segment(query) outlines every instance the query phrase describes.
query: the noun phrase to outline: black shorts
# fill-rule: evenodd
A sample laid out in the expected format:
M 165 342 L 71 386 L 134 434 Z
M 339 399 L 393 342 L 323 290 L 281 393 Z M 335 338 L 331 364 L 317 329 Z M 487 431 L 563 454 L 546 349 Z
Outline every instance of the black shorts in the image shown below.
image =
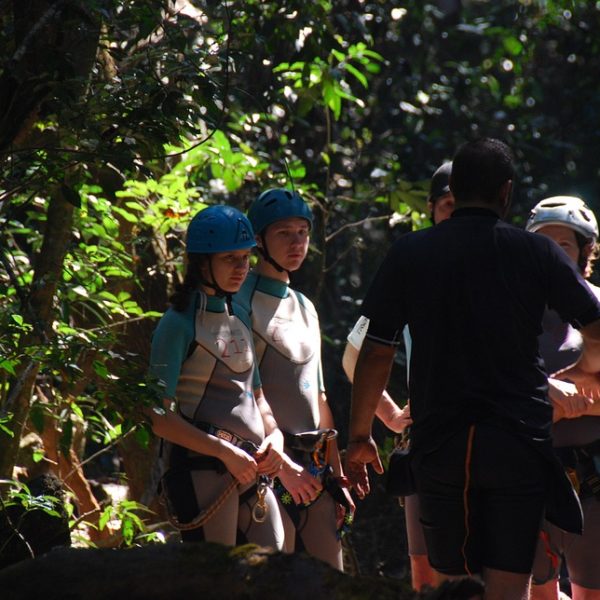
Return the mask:
M 435 451 L 420 457 L 414 465 L 421 515 L 430 563 L 439 572 L 450 575 L 475 574 L 486 568 L 525 574 L 531 571 L 540 527 L 543 515 L 550 474 L 544 457 L 513 434 L 487 425 L 475 425 L 454 435 Z

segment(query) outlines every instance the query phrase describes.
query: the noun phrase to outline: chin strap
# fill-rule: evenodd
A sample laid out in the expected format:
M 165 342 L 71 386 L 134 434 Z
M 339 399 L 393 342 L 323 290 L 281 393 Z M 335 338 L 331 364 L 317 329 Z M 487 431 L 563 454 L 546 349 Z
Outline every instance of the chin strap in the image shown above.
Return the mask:
M 261 233 L 260 238 L 263 246 L 258 246 L 257 249 L 265 261 L 272 265 L 278 272 L 282 273 L 284 272 L 290 275 L 290 271 L 284 268 L 275 261 L 271 256 L 268 250 L 267 246 L 266 241 L 263 235 Z
M 212 265 L 212 260 L 209 254 L 208 260 L 208 264 L 210 276 L 212 281 L 207 280 L 201 276 L 200 278 L 202 285 L 209 287 L 215 291 L 215 295 L 225 299 L 229 315 L 234 315 L 232 300 L 232 294 L 224 290 L 216 283 L 216 279 L 213 272 Z

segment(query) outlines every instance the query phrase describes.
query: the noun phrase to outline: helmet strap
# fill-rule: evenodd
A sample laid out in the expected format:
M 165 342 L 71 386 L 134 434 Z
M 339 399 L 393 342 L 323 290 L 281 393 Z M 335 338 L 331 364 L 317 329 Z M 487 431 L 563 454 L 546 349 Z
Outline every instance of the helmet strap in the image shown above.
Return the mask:
M 278 272 L 282 273 L 284 272 L 290 275 L 290 271 L 284 268 L 275 261 L 269 253 L 264 235 L 260 234 L 262 245 L 257 247 L 258 252 L 260 253 L 264 260 L 274 267 Z
M 207 280 L 202 274 L 200 277 L 201 284 L 214 290 L 216 295 L 219 297 L 226 297 L 231 294 L 220 287 L 217 282 L 213 272 L 211 256 L 209 253 L 207 256 L 208 266 L 210 277 L 212 281 Z

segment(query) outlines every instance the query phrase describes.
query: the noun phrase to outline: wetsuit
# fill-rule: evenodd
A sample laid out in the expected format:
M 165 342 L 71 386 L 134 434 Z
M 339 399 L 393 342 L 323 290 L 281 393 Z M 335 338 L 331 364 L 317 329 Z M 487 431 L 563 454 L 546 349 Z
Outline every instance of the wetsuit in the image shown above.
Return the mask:
M 263 389 L 274 416 L 286 439 L 286 453 L 294 460 L 322 479 L 325 474 L 324 465 L 315 465 L 308 453 L 292 449 L 293 435 L 318 429 L 320 425 L 319 394 L 324 391 L 321 370 L 321 342 L 318 316 L 310 300 L 281 281 L 258 275 L 251 271 L 236 298 L 250 314 Z M 329 493 L 323 493 L 308 507 L 296 506 L 284 488 L 280 485 L 278 497 L 285 529 L 285 551 L 290 552 L 303 550 L 341 570 L 342 564 L 341 545 L 336 527 L 336 513 L 334 500 Z
M 230 434 L 235 443 L 251 454 L 266 436 L 263 421 L 252 390 L 260 386 L 248 317 L 239 306 L 233 305 L 234 314 L 230 315 L 223 298 L 208 295 L 206 310 L 199 310 L 200 294 L 195 294 L 184 313 L 171 308 L 163 315 L 153 335 L 151 357 L 151 371 L 166 384 L 166 397 L 176 399 L 178 413 L 186 420 L 209 433 L 227 439 Z M 180 522 L 189 522 L 201 511 L 211 507 L 232 481 L 232 477 L 218 459 L 197 454 L 175 444 L 166 443 L 164 460 L 167 471 L 164 480 L 171 501 Z M 272 489 L 267 490 L 267 520 L 259 524 L 252 520 L 251 511 L 256 499 L 252 486 L 237 487 L 238 492 L 229 496 L 225 503 L 203 527 L 181 533 L 184 541 L 208 540 L 234 546 L 239 541 L 248 541 L 281 549 L 283 541 L 283 531 L 279 510 Z
M 600 416 L 584 416 L 572 419 L 562 419 L 553 425 L 553 442 L 566 466 L 577 474 L 579 493 L 584 515 L 584 530 L 582 536 L 565 532 L 548 522 L 544 521 L 534 564 L 533 575 L 535 583 L 544 583 L 559 576 L 562 557 L 566 561 L 570 580 L 583 588 L 600 589 L 600 576 L 598 548 L 600 541 L 600 489 L 594 490 L 587 479 L 600 485 Z M 540 338 L 540 352 L 550 374 L 575 362 L 581 351 L 582 340 L 580 333 L 561 321 L 555 311 L 547 310 L 544 316 L 544 332 Z M 590 285 L 596 296 L 600 299 L 600 288 Z
M 554 242 L 503 223 L 493 211 L 481 208 L 458 208 L 449 219 L 432 228 L 404 236 L 395 243 L 378 272 L 361 309 L 370 322 L 367 337 L 377 343 L 396 345 L 405 325 L 409 325 L 413 342 L 410 366 L 411 442 L 414 453 L 414 470 L 430 562 L 440 572 L 455 575 L 480 572 L 484 567 L 516 573 L 530 573 L 542 515 L 575 532 L 581 528 L 581 513 L 569 483 L 552 450 L 550 436 L 552 409 L 547 397 L 547 376 L 538 352 L 538 342 L 545 305 L 553 306 L 564 320 L 580 327 L 600 318 L 600 305 L 567 257 Z M 564 501 L 569 510 L 557 506 Z

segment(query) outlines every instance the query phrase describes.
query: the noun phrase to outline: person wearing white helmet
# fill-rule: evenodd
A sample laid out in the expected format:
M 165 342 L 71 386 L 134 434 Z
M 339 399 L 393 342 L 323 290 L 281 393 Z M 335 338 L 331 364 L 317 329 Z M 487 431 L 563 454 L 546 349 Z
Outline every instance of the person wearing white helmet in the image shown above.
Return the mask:
M 541 532 L 533 572 L 532 599 L 537 600 L 554 600 L 559 598 L 559 577 L 562 559 L 567 564 L 573 600 L 600 600 L 600 570 L 598 566 L 598 546 L 600 542 L 600 490 L 597 486 L 600 474 L 600 417 L 599 406 L 577 392 L 574 384 L 549 377 L 549 393 L 554 409 L 554 421 L 553 432 L 554 444 L 578 490 L 584 514 L 584 531 L 582 536 L 567 533 L 546 521 Z M 570 196 L 557 196 L 542 200 L 532 210 L 525 229 L 551 238 L 564 250 L 586 279 L 591 275 L 594 261 L 598 254 L 598 224 L 595 216 L 582 199 Z M 572 364 L 580 354 L 582 342 L 580 334 L 569 325 L 562 322 L 555 311 L 547 309 L 542 323 L 543 332 L 539 339 L 540 352 L 550 374 Z M 600 298 L 600 288 L 587 282 L 591 290 Z
M 231 298 L 239 290 L 248 273 L 250 252 L 255 245 L 253 229 L 244 214 L 231 206 L 215 205 L 202 210 L 194 216 L 188 228 L 186 243 L 186 271 L 184 280 L 170 300 L 171 306 L 162 317 L 153 334 L 149 370 L 165 384 L 165 409 L 150 412 L 154 433 L 164 439 L 162 458 L 166 470 L 161 483 L 171 522 L 180 530 L 183 541 L 210 541 L 234 546 L 241 539 L 281 550 L 283 543 L 283 526 L 276 499 L 269 484 L 272 477 L 279 472 L 283 458 L 283 437 L 262 392 L 248 316 Z

